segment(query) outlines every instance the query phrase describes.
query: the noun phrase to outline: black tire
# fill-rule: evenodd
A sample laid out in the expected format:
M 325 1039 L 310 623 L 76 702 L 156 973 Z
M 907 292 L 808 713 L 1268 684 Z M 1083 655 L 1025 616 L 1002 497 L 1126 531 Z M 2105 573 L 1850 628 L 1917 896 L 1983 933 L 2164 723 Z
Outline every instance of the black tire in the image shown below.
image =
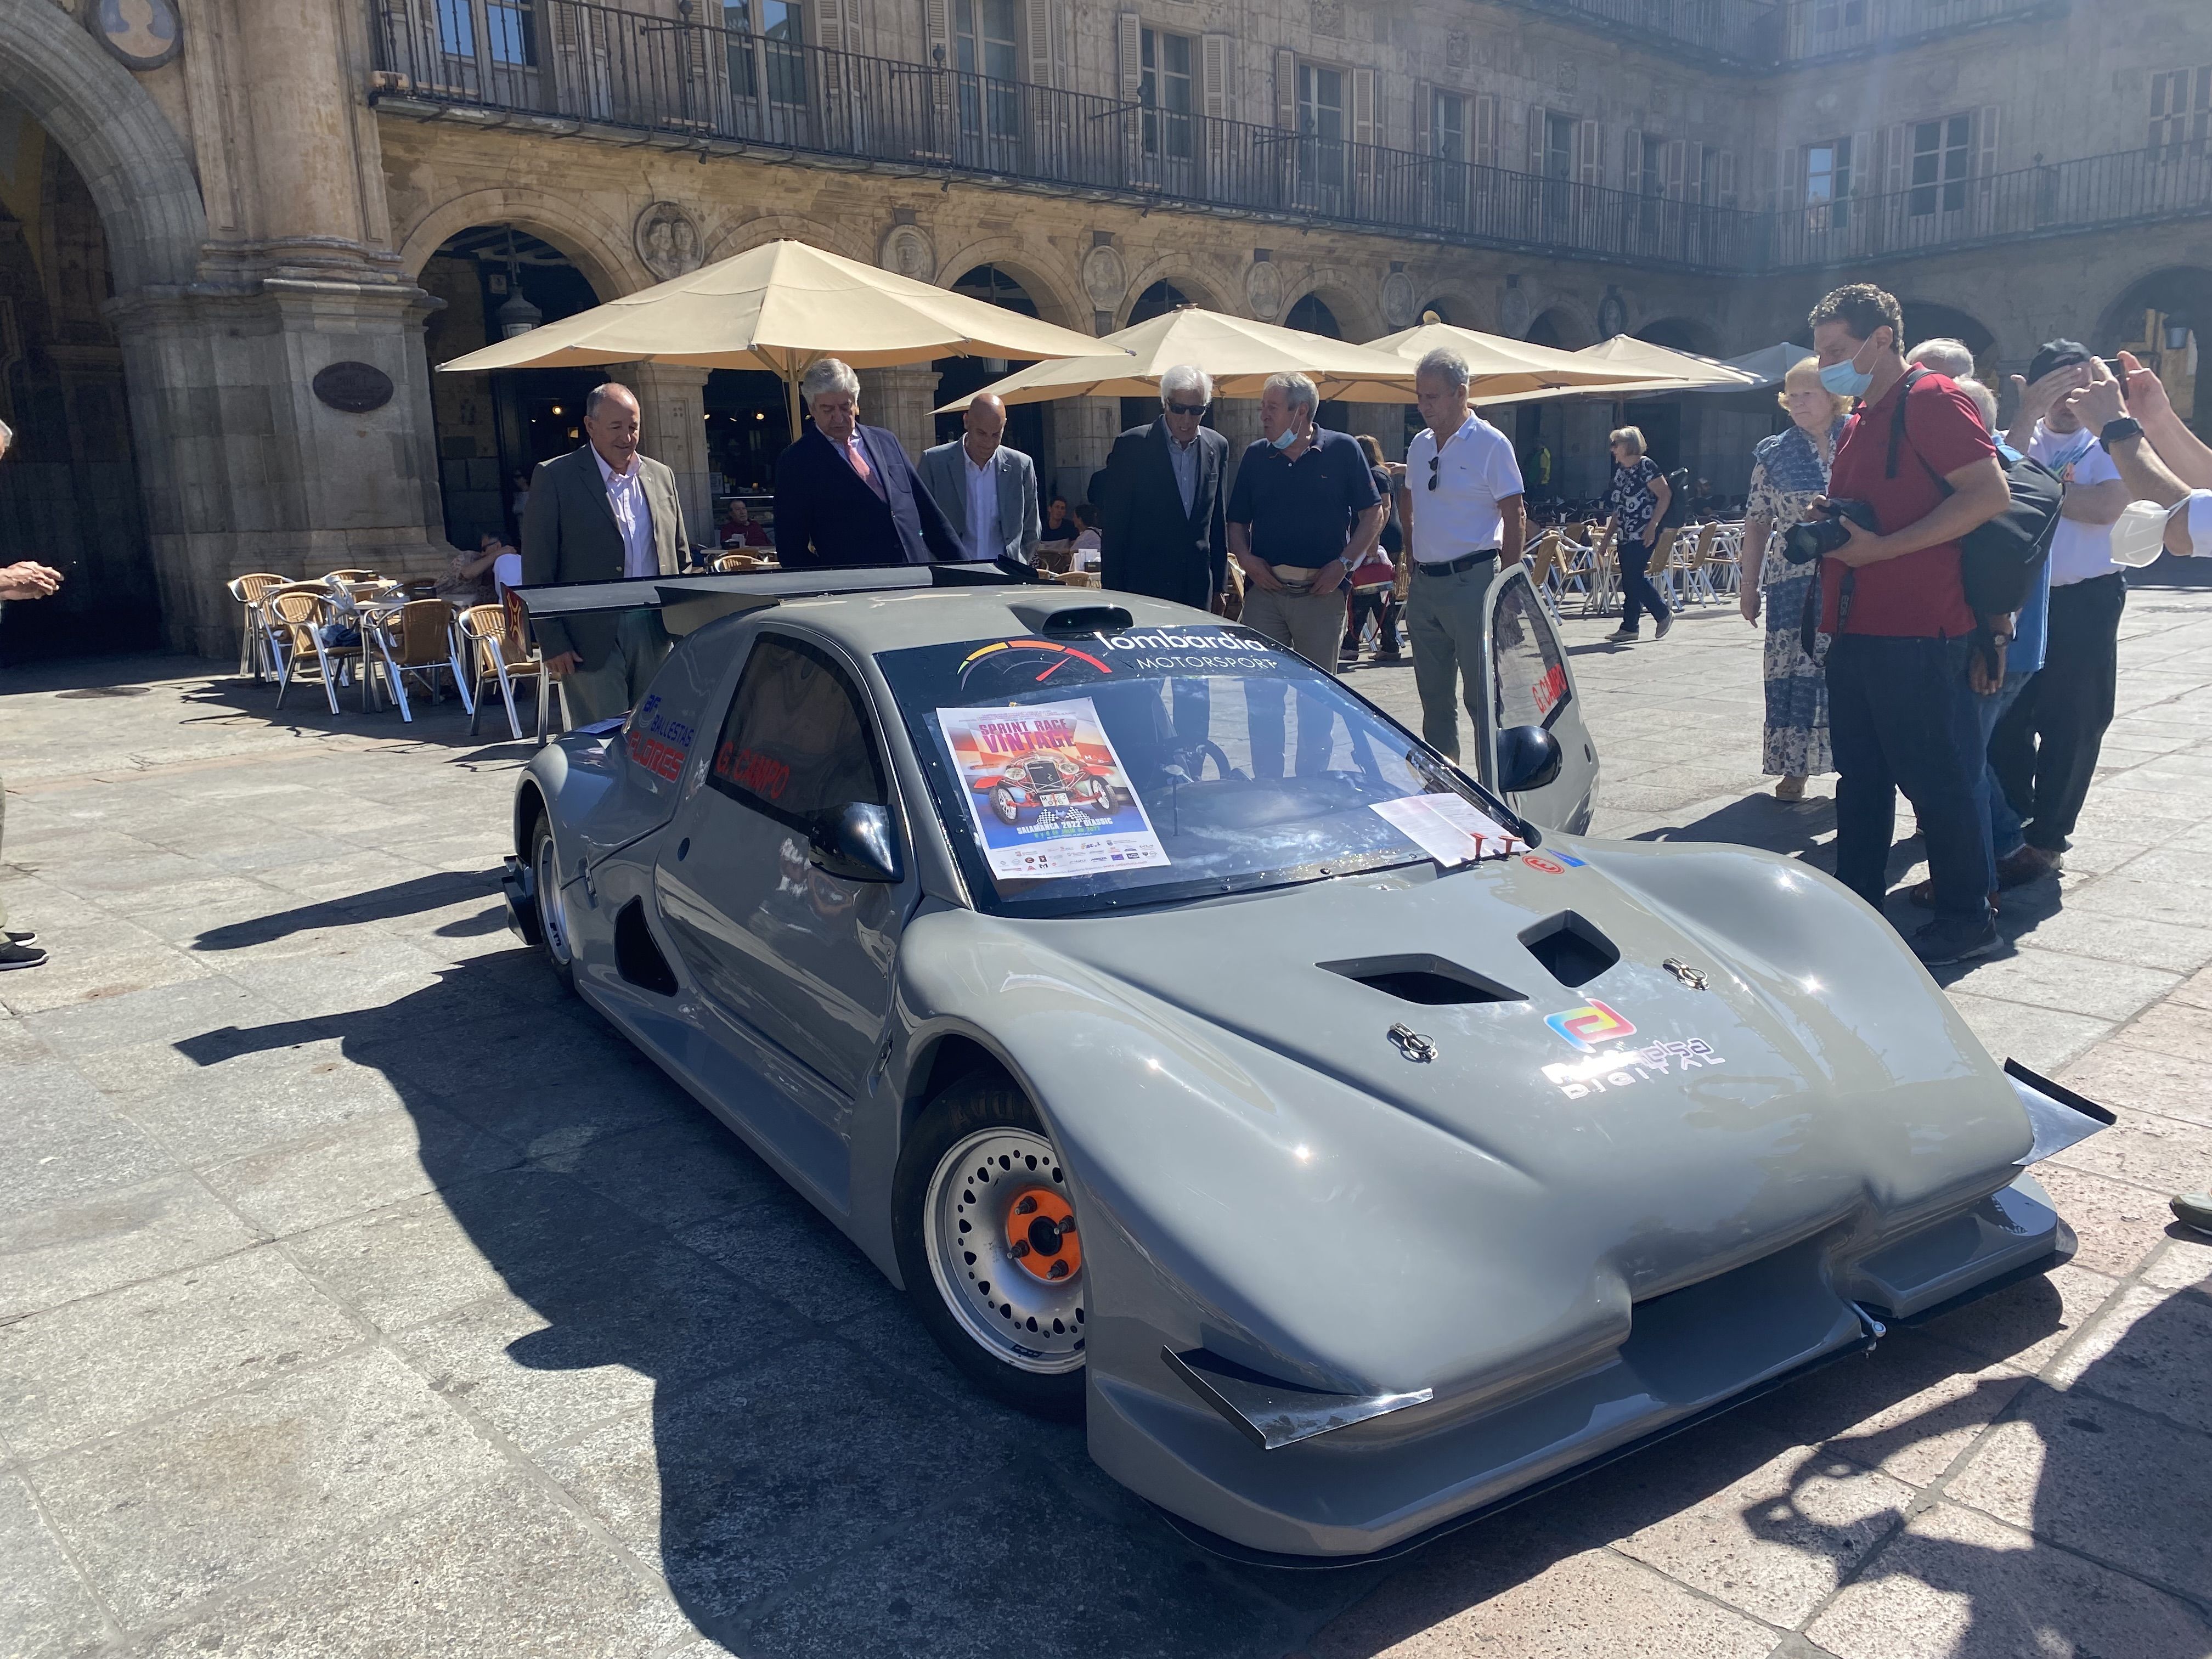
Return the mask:
M 1060 1421 L 1081 1421 L 1085 1407 L 1085 1370 L 1080 1357 L 1085 1310 L 1079 1308 L 1058 1352 L 1018 1360 L 1009 1338 L 990 1344 L 963 1322 L 978 1312 L 972 1291 L 966 1291 L 959 1313 L 951 1300 L 963 1292 L 939 1282 L 929 1244 L 933 1186 L 951 1152 L 981 1135 L 1000 1131 L 1038 1139 L 1050 1151 L 1049 1136 L 1027 1097 L 1001 1074 L 976 1073 L 951 1085 L 927 1107 L 900 1158 L 893 1192 L 895 1240 L 902 1279 L 921 1321 L 950 1359 L 979 1390 L 1006 1404 L 1037 1416 Z M 1069 1190 L 1054 1158 L 1045 1158 L 1025 1176 L 1018 1158 L 999 1180 L 1012 1193 L 1009 1177 L 1048 1186 L 1056 1193 Z M 1088 1295 L 1080 1267 L 1066 1285 L 1079 1298 Z M 1047 1362 L 1068 1367 L 1047 1372 L 1024 1365 Z M 1016 1331 L 1022 1310 L 1015 1309 L 1005 1328 Z M 939 1251 L 939 1259 L 951 1272 L 961 1271 Z M 1080 1238 L 1071 1218 L 1066 1230 Z M 1065 1294 L 1054 1286 L 1039 1293 Z
M 557 849 L 548 817 L 541 812 L 533 821 L 528 852 L 533 903 L 536 907 L 539 934 L 538 953 L 564 988 L 574 992 L 573 939 L 567 927 L 565 906 L 559 892 Z M 548 890 L 549 872 L 553 880 Z

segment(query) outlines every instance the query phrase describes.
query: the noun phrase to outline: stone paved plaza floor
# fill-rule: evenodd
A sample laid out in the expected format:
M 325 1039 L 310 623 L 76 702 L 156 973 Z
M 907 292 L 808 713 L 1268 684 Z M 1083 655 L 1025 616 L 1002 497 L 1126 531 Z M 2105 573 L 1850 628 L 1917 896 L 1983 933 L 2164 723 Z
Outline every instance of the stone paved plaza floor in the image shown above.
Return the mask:
M 453 1656 L 1243 1656 L 1852 1659 L 2206 1659 L 2212 1636 L 2212 1245 L 2169 1225 L 2165 1195 L 2212 1176 L 2212 592 L 2142 588 L 2127 611 L 2119 716 L 2066 878 L 2007 899 L 2008 953 L 1954 977 L 1949 990 L 1986 1042 L 2119 1107 L 2123 1123 L 2043 1168 L 2083 1241 L 2075 1262 L 1385 1567 L 1309 1575 L 1247 1571 L 1195 1553 L 1089 1462 L 1079 1432 L 1010 1415 L 964 1389 L 890 1289 L 827 1224 L 510 942 L 494 889 L 518 744 L 471 739 L 449 705 L 416 724 L 293 704 L 183 659 L 83 665 L 0 678 L 5 899 L 55 955 L 0 986 L 0 1655 Z M 1626 652 L 1567 629 L 1604 765 L 1604 833 L 1735 838 L 1821 857 L 1830 810 L 1773 803 L 1758 775 L 1758 636 L 1728 609 Z M 1372 668 L 1359 687 L 1407 711 L 1410 674 Z

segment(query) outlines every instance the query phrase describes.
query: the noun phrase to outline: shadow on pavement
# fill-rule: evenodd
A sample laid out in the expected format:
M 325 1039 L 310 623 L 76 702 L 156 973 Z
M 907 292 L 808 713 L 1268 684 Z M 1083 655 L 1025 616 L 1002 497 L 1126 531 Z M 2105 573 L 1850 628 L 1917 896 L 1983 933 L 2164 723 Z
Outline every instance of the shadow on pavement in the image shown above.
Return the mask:
M 1080 1430 L 1028 1419 L 969 1391 L 876 1267 L 740 1142 L 599 1019 L 555 988 L 535 954 L 512 950 L 441 970 L 440 982 L 377 1008 L 193 1036 L 175 1046 L 202 1065 L 337 1036 L 346 1060 L 382 1073 L 410 1113 L 435 1197 L 506 1286 L 506 1296 L 434 1310 L 396 1280 L 437 1282 L 439 1265 L 395 1258 L 363 1279 L 355 1299 L 441 1394 L 505 1435 L 665 1580 L 685 1614 L 707 1634 L 745 1654 L 1002 1654 L 1010 1629 L 1039 1652 L 1271 1659 L 1364 1591 L 1376 1575 L 1285 1575 L 1231 1567 L 1194 1551 L 1089 1461 Z M 406 884 L 369 899 L 393 910 L 435 896 Z
M 212 928 L 197 936 L 191 947 L 196 951 L 216 951 L 249 948 L 318 928 L 398 918 L 499 894 L 500 870 L 476 872 L 447 872 L 409 880 L 339 900 L 328 900 Z M 470 937 L 496 933 L 505 927 L 503 908 L 435 929 L 443 937 Z
M 1662 842 L 1728 842 L 1801 858 L 1814 853 L 1821 836 L 1832 834 L 1835 828 L 1834 805 L 1831 798 L 1818 797 L 1801 804 L 1784 803 L 1765 791 L 1743 797 L 1691 823 L 1644 831 L 1632 839 Z M 1825 868 L 1828 860 L 1824 851 L 1818 862 Z

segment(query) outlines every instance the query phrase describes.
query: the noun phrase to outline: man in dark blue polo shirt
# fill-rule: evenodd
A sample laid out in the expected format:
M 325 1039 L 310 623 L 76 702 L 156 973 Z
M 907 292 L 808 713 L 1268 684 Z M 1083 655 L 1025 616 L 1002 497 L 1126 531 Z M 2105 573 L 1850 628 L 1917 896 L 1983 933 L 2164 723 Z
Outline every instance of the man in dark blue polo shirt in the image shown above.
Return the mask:
M 1245 576 L 1243 622 L 1322 667 L 1333 669 L 1344 627 L 1346 575 L 1373 550 L 1388 512 L 1362 452 L 1352 438 L 1315 425 L 1319 395 L 1313 381 L 1300 373 L 1272 375 L 1264 384 L 1259 404 L 1263 438 L 1249 447 L 1242 459 L 1226 511 L 1229 549 Z M 1283 765 L 1283 706 L 1254 703 L 1249 714 L 1255 774 L 1280 777 Z M 1297 769 L 1303 775 L 1325 770 L 1332 736 L 1328 714 L 1301 702 Z

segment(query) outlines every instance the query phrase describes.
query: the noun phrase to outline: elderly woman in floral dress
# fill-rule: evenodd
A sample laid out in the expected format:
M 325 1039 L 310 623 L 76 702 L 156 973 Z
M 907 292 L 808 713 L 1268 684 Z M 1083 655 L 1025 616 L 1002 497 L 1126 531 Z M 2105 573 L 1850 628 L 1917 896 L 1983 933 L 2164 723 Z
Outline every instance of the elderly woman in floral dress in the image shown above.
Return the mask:
M 1788 370 L 1779 399 L 1793 425 L 1757 445 L 1741 552 L 1741 611 L 1748 623 L 1759 623 L 1764 605 L 1766 630 L 1764 659 L 1765 711 L 1762 771 L 1781 778 L 1773 793 L 1787 803 L 1803 800 L 1808 775 L 1832 771 L 1824 672 L 1802 647 L 1799 626 L 1807 593 L 1817 580 L 1818 562 L 1792 566 L 1782 557 L 1783 532 L 1803 517 L 1808 502 L 1826 491 L 1837 444 L 1852 400 L 1830 393 L 1820 384 L 1817 361 L 1808 356 Z

